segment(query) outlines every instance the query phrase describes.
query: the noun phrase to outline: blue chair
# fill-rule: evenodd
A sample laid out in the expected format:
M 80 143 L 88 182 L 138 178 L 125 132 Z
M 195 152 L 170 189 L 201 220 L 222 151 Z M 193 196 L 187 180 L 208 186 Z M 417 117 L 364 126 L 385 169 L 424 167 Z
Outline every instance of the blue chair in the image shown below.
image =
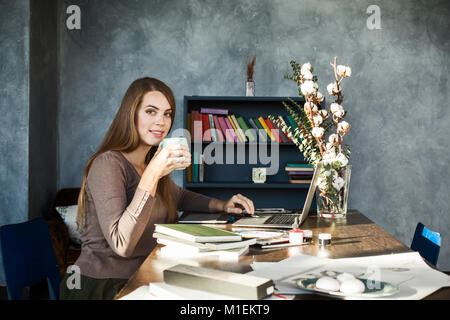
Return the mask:
M 441 237 L 440 233 L 432 231 L 426 228 L 422 223 L 418 223 L 415 232 L 411 245 L 411 249 L 418 252 L 424 259 L 434 266 L 436 266 L 438 260 L 441 243 Z
M 22 223 L 6 225 L 0 227 L 0 241 L 1 257 L 6 281 L 8 296 L 10 300 L 22 300 L 22 288 L 34 285 L 47 278 L 50 299 L 55 300 L 59 299 L 59 286 L 61 279 L 57 262 L 50 238 L 46 221 L 41 217 Z

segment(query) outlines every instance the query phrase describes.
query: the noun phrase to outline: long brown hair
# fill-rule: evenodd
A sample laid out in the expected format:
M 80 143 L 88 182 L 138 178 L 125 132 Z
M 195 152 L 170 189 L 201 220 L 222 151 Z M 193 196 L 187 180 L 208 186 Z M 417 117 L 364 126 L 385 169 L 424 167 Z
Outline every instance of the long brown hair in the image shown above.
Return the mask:
M 164 83 L 158 79 L 146 77 L 136 80 L 130 85 L 125 94 L 120 107 L 102 142 L 95 153 L 90 157 L 85 166 L 80 193 L 78 199 L 77 224 L 79 230 L 83 230 L 85 225 L 85 204 L 86 194 L 85 189 L 87 177 L 91 166 L 96 157 L 105 152 L 110 150 L 121 151 L 128 153 L 134 150 L 139 146 L 140 140 L 135 121 L 135 116 L 145 94 L 150 91 L 158 91 L 164 94 L 170 105 L 172 110 L 171 115 L 171 128 L 174 122 L 176 107 L 175 99 L 172 90 Z M 168 212 L 168 220 L 170 224 L 177 220 L 177 211 L 169 188 L 170 176 L 165 176 L 159 180 L 156 192 L 162 200 L 165 207 Z M 157 148 L 151 147 L 146 156 L 145 163 L 148 164 L 155 153 Z

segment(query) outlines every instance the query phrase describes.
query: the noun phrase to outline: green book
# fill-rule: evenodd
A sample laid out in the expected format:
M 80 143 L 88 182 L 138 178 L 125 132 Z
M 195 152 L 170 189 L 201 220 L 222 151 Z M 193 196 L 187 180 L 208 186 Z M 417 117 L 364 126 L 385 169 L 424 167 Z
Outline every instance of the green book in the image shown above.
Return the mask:
M 249 118 L 248 120 L 253 129 L 258 133 L 259 137 L 259 141 L 262 142 L 267 142 L 266 138 L 256 125 L 253 119 Z M 264 132 L 265 134 L 265 129 Z
M 241 116 L 237 118 L 237 120 L 242 129 L 244 133 L 248 138 L 249 142 L 255 142 L 256 140 L 256 139 L 252 133 L 253 132 L 249 131 L 249 128 L 247 124 L 243 118 L 242 116 Z
M 187 240 L 195 242 L 232 242 L 241 241 L 242 239 L 241 235 L 231 232 L 224 230 L 219 229 L 197 224 L 155 224 L 155 232 L 164 234 L 178 238 Z
M 192 165 L 192 182 L 197 183 L 195 182 L 199 182 L 199 156 L 198 152 L 193 152 L 192 159 L 193 160 Z
M 311 164 L 305 164 L 301 163 L 303 164 L 297 163 L 287 163 L 286 166 L 289 167 L 302 167 L 313 168 L 313 165 Z
M 259 129 L 258 131 L 263 135 L 266 140 L 266 141 L 270 142 L 271 140 L 271 139 L 267 134 L 266 130 L 262 126 L 258 119 L 253 119 L 253 121 L 258 128 Z
M 293 131 L 297 128 L 298 128 L 298 125 L 297 124 L 291 115 L 288 115 L 287 118 L 289 125 Z

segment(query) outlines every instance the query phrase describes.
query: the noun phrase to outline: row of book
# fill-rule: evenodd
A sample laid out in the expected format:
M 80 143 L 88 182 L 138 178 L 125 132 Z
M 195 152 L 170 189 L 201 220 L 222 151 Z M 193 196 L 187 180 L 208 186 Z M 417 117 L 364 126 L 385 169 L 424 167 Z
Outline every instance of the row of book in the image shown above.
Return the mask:
M 197 224 L 157 224 L 154 232 L 153 237 L 157 239 L 157 242 L 164 245 L 160 251 L 161 255 L 165 257 L 191 257 L 208 256 L 212 255 L 217 256 L 221 259 L 230 260 L 236 260 L 242 255 L 248 252 L 249 246 L 256 243 L 256 239 L 243 239 L 239 234 L 219 229 Z
M 259 142 L 282 143 L 289 143 L 293 141 L 272 121 L 266 117 L 258 117 L 245 119 L 241 116 L 230 114 L 228 109 L 206 108 L 202 108 L 199 110 L 192 110 L 188 115 L 187 124 L 188 122 L 188 129 L 191 135 L 193 141 L 220 142 L 257 142 L 259 137 Z M 278 115 L 278 119 L 287 126 L 290 126 L 294 128 L 298 127 L 294 119 L 290 115 L 283 117 Z
M 285 167 L 285 170 L 289 177 L 289 183 L 307 184 L 311 183 L 314 172 L 314 168 L 313 165 L 300 163 L 287 163 Z

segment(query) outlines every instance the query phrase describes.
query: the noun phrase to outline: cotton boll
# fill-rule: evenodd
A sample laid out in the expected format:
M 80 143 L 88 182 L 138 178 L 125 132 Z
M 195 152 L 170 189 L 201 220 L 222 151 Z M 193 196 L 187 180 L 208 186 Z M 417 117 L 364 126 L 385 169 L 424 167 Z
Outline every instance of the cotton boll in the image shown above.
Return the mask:
M 345 281 L 345 280 L 354 279 L 356 278 L 351 274 L 347 273 L 343 273 L 337 276 L 337 280 L 341 282 L 341 283 Z
M 365 290 L 365 286 L 363 282 L 360 280 L 355 278 L 353 279 L 349 279 L 342 281 L 341 285 L 340 286 L 340 292 L 350 294 L 356 294 L 363 293 Z
M 331 291 L 339 291 L 340 289 L 340 282 L 332 277 L 325 276 L 323 277 L 322 277 L 317 280 L 315 285 L 317 289 L 321 289 Z

